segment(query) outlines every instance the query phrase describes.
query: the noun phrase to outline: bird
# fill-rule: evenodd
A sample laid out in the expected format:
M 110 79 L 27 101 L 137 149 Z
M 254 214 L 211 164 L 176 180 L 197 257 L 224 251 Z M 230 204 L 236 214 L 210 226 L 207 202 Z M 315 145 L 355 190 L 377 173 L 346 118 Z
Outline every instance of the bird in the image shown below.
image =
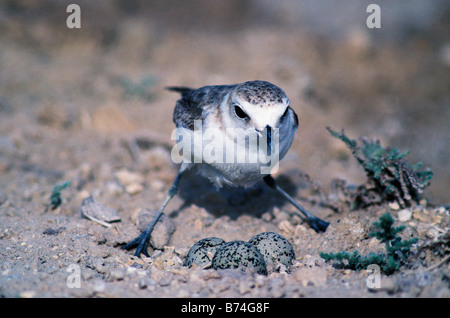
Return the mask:
M 290 202 L 304 216 L 311 227 L 317 232 L 324 232 L 330 223 L 315 216 L 302 206 L 276 183 L 271 174 L 278 166 L 279 161 L 284 157 L 290 148 L 299 125 L 298 116 L 290 105 L 290 100 L 281 88 L 267 81 L 255 80 L 231 85 L 216 85 L 206 86 L 196 89 L 186 87 L 172 86 L 166 88 L 181 95 L 174 108 L 173 121 L 176 127 L 175 132 L 178 147 L 172 148 L 172 160 L 178 151 L 180 167 L 177 175 L 155 217 L 142 233 L 122 248 L 128 250 L 136 247 L 135 257 L 142 254 L 148 257 L 147 247 L 153 230 L 168 203 L 177 193 L 180 180 L 186 171 L 193 169 L 211 181 L 218 190 L 225 185 L 248 188 L 262 180 L 270 187 Z

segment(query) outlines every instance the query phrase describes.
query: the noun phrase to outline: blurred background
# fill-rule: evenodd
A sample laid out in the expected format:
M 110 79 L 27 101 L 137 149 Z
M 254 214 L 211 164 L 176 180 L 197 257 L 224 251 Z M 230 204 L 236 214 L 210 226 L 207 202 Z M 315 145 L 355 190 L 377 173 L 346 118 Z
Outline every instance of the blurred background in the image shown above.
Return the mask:
M 170 134 L 174 128 L 172 115 L 177 96 L 164 90 L 165 86 L 180 85 L 195 87 L 217 84 L 229 84 L 258 79 L 272 82 L 285 90 L 300 120 L 300 128 L 291 151 L 285 159 L 285 167 L 299 169 L 326 188 L 333 178 L 343 178 L 356 185 L 365 181 L 364 174 L 343 144 L 329 135 L 325 128 L 329 126 L 335 130 L 345 129 L 349 137 L 356 138 L 361 135 L 379 138 L 383 144 L 411 152 L 408 158 L 413 163 L 421 161 L 436 173 L 425 195 L 436 203 L 449 203 L 450 171 L 450 2 L 446 0 L 370 0 L 277 0 L 158 0 L 150 1 L 128 0 L 0 0 L 0 174 L 2 170 L 2 152 L 17 151 L 21 158 L 42 167 L 72 168 L 83 163 L 107 160 L 108 153 L 102 156 L 101 149 L 89 149 L 89 140 L 136 134 L 147 134 L 171 144 Z M 67 7 L 72 2 L 81 7 L 81 29 L 69 29 L 66 25 Z M 372 2 L 381 7 L 381 29 L 369 29 L 366 25 L 367 7 Z M 70 155 L 53 155 L 55 151 L 66 151 Z M 3 172 L 9 165 L 3 160 Z

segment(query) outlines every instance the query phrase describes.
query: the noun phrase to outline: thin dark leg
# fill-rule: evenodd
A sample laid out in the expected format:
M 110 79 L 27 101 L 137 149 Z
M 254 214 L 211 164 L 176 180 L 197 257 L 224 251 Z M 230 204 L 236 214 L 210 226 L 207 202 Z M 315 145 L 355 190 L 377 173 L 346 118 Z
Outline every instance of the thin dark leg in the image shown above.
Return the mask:
M 284 197 L 292 204 L 307 218 L 308 222 L 313 229 L 317 232 L 324 232 L 327 228 L 330 223 L 323 220 L 315 216 L 308 211 L 303 207 L 295 200 L 281 188 L 277 185 L 275 181 L 271 175 L 266 175 L 263 179 L 268 186 L 277 191 Z
M 129 250 L 137 246 L 135 256 L 140 256 L 141 253 L 148 257 L 149 257 L 147 250 L 148 244 L 153 230 L 156 224 L 162 215 L 165 208 L 169 202 L 178 191 L 178 185 L 181 177 L 185 169 L 182 167 L 179 172 L 172 185 L 165 199 L 158 212 L 154 218 L 143 232 L 137 237 L 129 243 L 122 247 L 122 249 Z

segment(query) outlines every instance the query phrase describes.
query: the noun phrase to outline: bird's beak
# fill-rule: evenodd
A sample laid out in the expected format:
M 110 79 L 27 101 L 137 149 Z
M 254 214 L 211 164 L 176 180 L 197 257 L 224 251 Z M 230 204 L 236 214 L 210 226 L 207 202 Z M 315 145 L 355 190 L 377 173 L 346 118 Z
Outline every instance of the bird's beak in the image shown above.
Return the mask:
M 272 137 L 271 139 L 272 132 L 271 128 L 268 124 L 266 127 L 267 141 L 267 152 L 268 156 L 271 156 L 271 145 Z
M 266 139 L 267 145 L 267 155 L 270 156 L 271 156 L 272 137 L 272 128 L 268 125 L 267 124 L 263 131 L 262 131 L 258 129 L 255 130 L 257 131 L 259 136 L 262 137 L 264 136 L 263 132 L 264 130 L 265 132 Z

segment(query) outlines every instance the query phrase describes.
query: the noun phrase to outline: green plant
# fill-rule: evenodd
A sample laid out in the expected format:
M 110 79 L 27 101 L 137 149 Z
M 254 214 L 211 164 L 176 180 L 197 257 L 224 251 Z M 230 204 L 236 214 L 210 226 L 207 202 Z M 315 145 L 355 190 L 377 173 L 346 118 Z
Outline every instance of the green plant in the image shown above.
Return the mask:
M 380 217 L 379 222 L 375 222 L 374 225 L 377 229 L 376 231 L 369 233 L 369 236 L 375 237 L 385 244 L 386 252 L 384 253 L 370 253 L 365 256 L 356 251 L 351 252 L 343 251 L 336 253 L 320 253 L 320 256 L 327 262 L 335 260 L 339 262 L 335 264 L 336 267 L 352 269 L 353 270 L 365 270 L 369 265 L 374 264 L 378 265 L 383 273 L 389 275 L 393 273 L 406 263 L 408 255 L 412 245 L 416 243 L 419 239 L 413 238 L 410 240 L 403 240 L 397 234 L 404 230 L 405 226 L 393 227 L 394 221 L 392 217 L 388 212 Z
M 61 195 L 61 191 L 70 185 L 72 183 L 69 181 L 63 182 L 65 183 L 55 185 L 50 196 L 50 205 L 52 209 L 53 210 L 60 206 L 60 205 L 62 202 Z
M 359 186 L 353 191 L 347 191 L 350 195 L 353 208 L 362 207 L 376 203 L 380 203 L 386 200 L 396 200 L 402 208 L 409 206 L 412 200 L 419 201 L 419 196 L 430 183 L 433 173 L 429 167 L 421 171 L 422 162 L 412 165 L 404 159 L 410 151 L 402 152 L 397 149 L 382 146 L 378 140 L 370 140 L 364 137 L 360 137 L 361 145 L 346 136 L 343 129 L 339 132 L 334 131 L 328 127 L 327 128 L 331 135 L 343 141 L 350 150 L 355 158 L 365 171 L 368 178 L 366 185 Z
M 119 85 L 123 88 L 125 95 L 136 98 L 139 98 L 144 100 L 149 101 L 154 97 L 153 93 L 149 90 L 155 85 L 156 79 L 151 75 L 146 75 L 148 76 L 143 76 L 139 82 L 133 82 L 129 79 L 125 77 L 119 77 Z

